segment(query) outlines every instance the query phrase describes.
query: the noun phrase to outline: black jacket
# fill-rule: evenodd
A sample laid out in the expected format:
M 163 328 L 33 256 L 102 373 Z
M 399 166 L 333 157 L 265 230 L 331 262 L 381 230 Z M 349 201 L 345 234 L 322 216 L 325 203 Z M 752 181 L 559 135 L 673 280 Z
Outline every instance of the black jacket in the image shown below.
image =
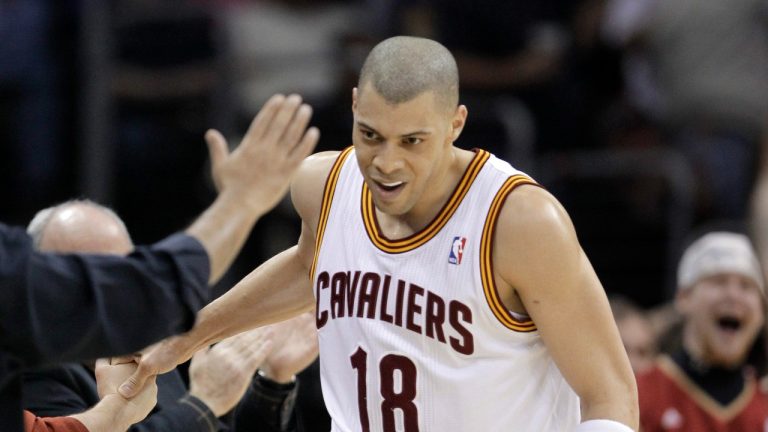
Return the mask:
M 107 356 L 131 353 L 170 335 L 188 330 L 194 323 L 195 314 L 208 300 L 209 263 L 207 254 L 200 243 L 190 236 L 178 234 L 149 247 L 139 247 L 127 257 L 100 255 L 59 255 L 34 252 L 31 240 L 23 230 L 0 224 L 0 431 L 22 431 L 20 373 L 24 368 L 67 361 L 84 361 Z

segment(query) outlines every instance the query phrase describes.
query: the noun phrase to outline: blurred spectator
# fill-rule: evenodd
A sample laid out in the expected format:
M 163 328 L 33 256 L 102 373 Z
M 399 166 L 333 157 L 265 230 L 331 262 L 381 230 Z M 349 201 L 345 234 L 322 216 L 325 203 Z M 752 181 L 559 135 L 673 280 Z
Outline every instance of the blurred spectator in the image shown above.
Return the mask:
M 238 404 L 234 422 L 245 425 L 241 430 L 268 430 L 281 431 L 296 428 L 293 406 L 297 387 L 294 376 L 317 356 L 315 328 L 303 329 L 301 324 L 312 319 L 311 315 L 307 319 L 297 318 L 277 325 L 240 334 L 194 355 L 189 368 L 189 390 L 180 373 L 176 370 L 158 377 L 159 394 L 158 404 L 147 419 L 131 427 L 130 431 L 169 431 L 174 430 L 195 431 L 226 430 L 225 423 L 218 420 Z M 40 211 L 30 225 L 29 230 L 39 250 L 57 252 L 104 253 L 122 255 L 129 253 L 134 248 L 124 224 L 111 210 L 88 201 L 72 201 Z M 74 414 L 87 409 L 99 401 L 92 366 L 79 363 L 69 363 L 56 367 L 25 373 L 25 408 L 38 415 L 59 416 Z M 267 372 L 251 385 L 251 379 L 259 365 Z M 280 343 L 273 345 L 273 330 Z
M 634 372 L 638 374 L 649 370 L 653 365 L 658 352 L 656 335 L 649 319 L 639 307 L 626 297 L 618 296 L 610 296 L 609 301 L 620 335 Z
M 761 0 L 748 0 L 726 3 L 715 0 L 685 0 L 672 2 L 655 0 L 609 0 L 604 23 L 604 35 L 610 41 L 629 50 L 625 67 L 629 100 L 635 107 L 661 123 L 666 129 L 672 143 L 687 154 L 699 178 L 697 196 L 701 217 L 738 219 L 745 217 L 747 199 L 754 177 L 758 138 L 768 117 L 768 4 Z
M 258 402 L 241 403 L 236 407 L 231 425 L 235 431 L 258 431 L 265 430 L 288 431 L 328 431 L 331 424 L 324 424 L 321 419 L 307 414 L 315 414 L 301 405 L 301 397 L 308 394 L 300 388 L 306 384 L 319 386 L 319 377 L 305 374 L 318 357 L 318 341 L 314 310 L 288 320 L 265 327 L 273 334 L 274 347 L 262 364 L 244 399 Z M 325 411 L 325 407 L 321 397 L 311 401 L 311 406 Z
M 657 338 L 657 345 L 660 352 L 668 354 L 679 352 L 682 348 L 683 318 L 677 309 L 674 300 L 663 303 L 647 310 L 646 314 Z
M 758 384 L 756 371 L 747 362 L 748 356 L 764 324 L 764 281 L 762 271 L 750 242 L 746 236 L 730 232 L 710 232 L 691 244 L 681 258 L 678 273 L 678 291 L 675 303 L 683 318 L 682 349 L 668 356 L 663 354 L 652 370 L 638 377 L 641 420 L 641 427 L 644 432 L 677 430 L 694 431 L 761 431 L 768 420 L 768 395 L 765 388 Z

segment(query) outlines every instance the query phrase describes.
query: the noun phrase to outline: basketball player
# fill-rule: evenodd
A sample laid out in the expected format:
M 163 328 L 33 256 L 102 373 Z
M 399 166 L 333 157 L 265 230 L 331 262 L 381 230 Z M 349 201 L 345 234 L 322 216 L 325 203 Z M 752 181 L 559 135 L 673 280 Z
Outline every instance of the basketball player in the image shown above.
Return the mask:
M 321 153 L 307 159 L 292 184 L 292 200 L 304 223 L 298 244 L 269 260 L 201 312 L 194 330 L 144 355 L 138 371 L 120 390 L 129 397 L 147 377 L 170 369 L 204 345 L 249 328 L 281 320 L 315 306 L 319 336 L 323 395 L 332 419 L 332 431 L 628 431 L 638 428 L 636 385 L 604 292 L 577 239 L 569 218 L 558 202 L 527 176 L 482 150 L 466 151 L 454 146 L 467 118 L 467 107 L 458 104 L 458 74 L 454 58 L 442 45 L 422 38 L 395 37 L 378 44 L 369 54 L 352 95 L 354 145 L 339 153 Z

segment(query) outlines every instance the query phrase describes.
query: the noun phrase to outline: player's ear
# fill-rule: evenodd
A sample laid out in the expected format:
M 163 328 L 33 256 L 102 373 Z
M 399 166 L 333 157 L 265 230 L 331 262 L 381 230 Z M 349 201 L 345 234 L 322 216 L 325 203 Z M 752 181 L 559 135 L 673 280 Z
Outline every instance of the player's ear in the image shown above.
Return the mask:
M 468 113 L 467 109 L 465 105 L 459 105 L 456 109 L 452 117 L 451 124 L 451 142 L 456 141 L 459 137 L 465 125 Z
M 357 87 L 354 87 L 352 90 L 352 108 L 353 114 L 356 110 L 357 106 L 358 90 Z

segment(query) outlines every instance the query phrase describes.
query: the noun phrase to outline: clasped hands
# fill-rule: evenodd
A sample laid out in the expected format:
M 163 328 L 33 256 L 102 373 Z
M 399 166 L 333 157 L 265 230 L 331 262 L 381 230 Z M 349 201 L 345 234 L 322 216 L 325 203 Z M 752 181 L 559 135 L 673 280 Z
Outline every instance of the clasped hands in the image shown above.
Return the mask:
M 245 391 L 250 379 L 243 379 L 252 376 L 259 367 L 267 377 L 277 382 L 287 382 L 313 362 L 318 354 L 318 345 L 313 311 L 309 311 L 286 321 L 244 332 L 194 354 L 190 368 L 190 392 L 208 404 L 217 415 L 225 413 L 233 406 Z M 168 338 L 130 357 L 122 357 L 111 359 L 114 364 L 139 362 L 135 372 L 119 387 L 121 395 L 130 399 L 143 390 L 148 378 L 170 371 L 191 356 L 182 349 L 183 343 L 178 343 L 181 336 Z

